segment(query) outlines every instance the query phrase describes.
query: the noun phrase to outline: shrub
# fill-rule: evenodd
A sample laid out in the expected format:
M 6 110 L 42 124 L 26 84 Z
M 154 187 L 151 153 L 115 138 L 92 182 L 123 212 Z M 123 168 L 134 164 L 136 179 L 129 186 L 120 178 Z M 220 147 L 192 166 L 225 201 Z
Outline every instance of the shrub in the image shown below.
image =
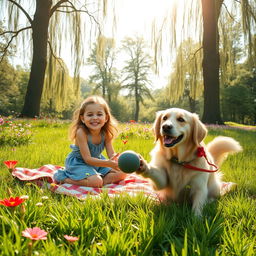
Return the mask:
M 0 144 L 1 146 L 6 145 L 11 146 L 15 146 L 27 144 L 31 142 L 32 132 L 30 131 L 31 125 L 27 123 L 23 122 L 13 121 L 10 119 L 13 117 L 10 117 L 4 118 L 0 116 Z

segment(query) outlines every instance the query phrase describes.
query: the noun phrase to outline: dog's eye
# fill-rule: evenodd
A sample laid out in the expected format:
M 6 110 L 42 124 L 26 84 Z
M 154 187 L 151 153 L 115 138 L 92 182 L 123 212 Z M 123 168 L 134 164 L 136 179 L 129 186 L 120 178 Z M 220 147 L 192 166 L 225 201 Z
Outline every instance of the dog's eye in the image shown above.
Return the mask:
M 185 120 L 181 117 L 180 117 L 176 120 L 180 122 L 185 122 Z
M 167 120 L 167 116 L 165 116 L 164 115 L 163 120 Z

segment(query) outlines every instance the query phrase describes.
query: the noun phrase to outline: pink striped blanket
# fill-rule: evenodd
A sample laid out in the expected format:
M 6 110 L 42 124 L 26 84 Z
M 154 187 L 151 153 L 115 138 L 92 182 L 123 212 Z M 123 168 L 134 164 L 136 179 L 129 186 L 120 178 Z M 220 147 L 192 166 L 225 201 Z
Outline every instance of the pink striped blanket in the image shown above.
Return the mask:
M 19 167 L 14 169 L 12 175 L 20 180 L 34 183 L 39 186 L 43 186 L 44 185 L 53 192 L 67 195 L 76 197 L 80 199 L 86 199 L 90 195 L 98 196 L 104 192 L 110 196 L 114 196 L 119 195 L 122 193 L 126 193 L 130 195 L 135 195 L 139 193 L 142 193 L 153 198 L 161 201 L 161 196 L 155 191 L 153 189 L 148 179 L 144 179 L 140 176 L 133 174 L 128 175 L 125 179 L 117 183 L 110 184 L 106 185 L 102 188 L 96 188 L 80 186 L 68 184 L 56 184 L 53 178 L 55 171 L 63 167 L 60 166 L 48 164 L 36 169 L 21 168 Z M 221 196 L 236 188 L 237 184 L 230 182 L 223 182 L 221 189 Z
M 119 195 L 122 193 L 126 193 L 130 195 L 135 195 L 139 193 L 143 193 L 148 196 L 158 199 L 157 193 L 153 189 L 149 181 L 141 177 L 134 174 L 130 174 L 123 180 L 118 183 L 115 183 L 106 185 L 102 188 L 96 188 L 80 186 L 68 184 L 63 184 L 59 185 L 54 182 L 53 175 L 57 169 L 62 168 L 60 166 L 48 164 L 36 169 L 22 168 L 18 167 L 13 170 L 12 175 L 20 180 L 34 183 L 40 186 L 44 185 L 53 192 L 67 195 L 76 197 L 80 199 L 84 199 L 90 195 L 99 196 L 102 192 L 106 193 L 110 196 L 114 196 Z

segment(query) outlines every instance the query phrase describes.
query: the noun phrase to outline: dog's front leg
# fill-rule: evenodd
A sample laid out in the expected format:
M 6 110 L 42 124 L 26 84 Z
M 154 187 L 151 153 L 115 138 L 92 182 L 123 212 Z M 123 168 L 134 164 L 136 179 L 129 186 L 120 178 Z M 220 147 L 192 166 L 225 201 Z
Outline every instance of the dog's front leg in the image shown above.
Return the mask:
M 193 199 L 192 205 L 192 209 L 196 216 L 201 216 L 203 208 L 207 200 L 208 192 L 207 186 L 207 182 L 198 180 L 195 181 L 191 183 L 191 187 L 192 201 Z
M 153 182 L 154 186 L 156 190 L 160 190 L 168 186 L 168 180 L 166 172 L 163 169 L 155 167 L 149 164 L 140 156 L 140 166 L 139 170 L 136 171 L 136 173 L 141 175 L 146 178 L 150 178 Z

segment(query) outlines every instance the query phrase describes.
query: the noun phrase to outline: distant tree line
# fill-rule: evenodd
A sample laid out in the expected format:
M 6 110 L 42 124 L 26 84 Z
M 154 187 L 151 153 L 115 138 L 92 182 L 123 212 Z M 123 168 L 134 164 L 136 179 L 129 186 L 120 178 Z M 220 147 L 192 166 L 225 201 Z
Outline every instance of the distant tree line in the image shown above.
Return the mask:
M 156 96 L 150 85 L 150 71 L 151 63 L 143 49 L 143 42 L 127 38 L 123 45 L 128 57 L 120 75 L 114 68 L 115 52 L 112 48 L 114 40 L 103 38 L 101 31 L 101 22 L 107 14 L 108 4 L 106 0 L 100 0 L 91 5 L 72 0 L 41 1 L 29 0 L 2 0 L 0 4 L 0 16 L 4 18 L 6 28 L 0 31 L 1 41 L 0 61 L 3 66 L 12 47 L 18 45 L 19 51 L 24 52 L 24 56 L 31 61 L 28 83 L 20 116 L 33 117 L 40 114 L 42 110 L 59 113 L 67 117 L 70 110 L 79 97 L 81 81 L 79 75 L 81 68 L 84 64 L 85 48 L 90 35 L 101 35 L 92 55 L 87 64 L 96 66 L 95 72 L 87 84 L 94 83 L 93 92 L 102 94 L 109 102 L 113 109 L 120 110 L 116 99 L 127 95 L 121 103 L 129 102 L 135 120 L 143 119 L 143 108 L 149 101 L 151 106 L 157 105 L 153 100 Z M 210 123 L 222 123 L 226 116 L 232 118 L 252 122 L 252 118 L 247 118 L 253 111 L 251 100 L 255 91 L 244 86 L 243 95 L 247 102 L 243 101 L 244 113 L 237 114 L 237 108 L 229 115 L 225 111 L 226 100 L 235 94 L 228 86 L 235 86 L 236 82 L 244 85 L 245 77 L 237 71 L 244 70 L 246 74 L 254 74 L 256 54 L 255 48 L 256 42 L 255 38 L 256 10 L 255 0 L 231 1 L 229 6 L 222 0 L 215 1 L 209 0 L 198 0 L 187 3 L 187 8 L 183 8 L 182 25 L 177 18 L 177 10 L 174 6 L 172 13 L 167 13 L 168 17 L 163 17 L 163 23 L 158 27 L 152 24 L 152 36 L 154 43 L 154 64 L 157 70 L 159 66 L 159 60 L 163 59 L 165 52 L 161 50 L 164 41 L 169 40 L 170 52 L 174 52 L 177 58 L 171 71 L 168 85 L 162 99 L 166 104 L 166 97 L 169 105 L 179 104 L 182 99 L 188 99 L 190 110 L 195 111 L 199 105 L 203 121 Z M 70 53 L 73 61 L 71 77 L 66 65 L 60 57 L 63 52 L 63 45 L 70 48 Z M 177 44 L 178 31 L 181 30 L 182 40 L 181 45 Z M 245 42 L 243 46 L 239 46 L 241 35 Z M 198 42 L 193 42 L 190 37 L 194 38 L 198 33 Z M 251 91 L 251 96 L 247 97 L 245 91 Z M 243 47 L 243 59 L 240 52 Z M 186 104 L 183 100 L 181 105 Z M 16 99 L 11 101 L 17 103 Z M 177 28 L 181 25 L 182 29 Z
M 97 53 L 98 44 L 96 43 L 91 54 L 87 60 L 87 65 L 93 67 L 92 75 L 86 80 L 81 78 L 80 90 L 79 97 L 76 96 L 75 89 L 71 86 L 69 91 L 68 98 L 63 106 L 57 106 L 55 97 L 44 96 L 41 103 L 41 115 L 47 117 L 54 117 L 66 119 L 70 119 L 74 109 L 81 100 L 91 94 L 97 94 L 106 98 L 110 105 L 113 113 L 118 120 L 125 122 L 131 120 L 151 122 L 154 120 L 156 111 L 172 107 L 180 107 L 202 115 L 203 101 L 200 90 L 198 92 L 194 91 L 193 80 L 200 79 L 200 73 L 195 74 L 194 69 L 185 69 L 186 57 L 183 53 L 184 59 L 182 60 L 184 69 L 184 75 L 180 74 L 183 80 L 184 87 L 179 91 L 173 91 L 173 96 L 170 101 L 168 95 L 172 95 L 172 87 L 168 86 L 161 89 L 154 89 L 150 78 L 152 63 L 148 50 L 144 42 L 141 38 L 137 38 L 133 39 L 129 38 L 123 41 L 122 51 L 128 52 L 123 62 L 123 67 L 121 70 L 116 67 L 116 63 L 120 50 L 115 49 L 112 39 L 103 38 L 100 40 L 105 40 L 105 46 L 102 53 Z M 248 67 L 246 59 L 243 63 L 236 64 L 236 72 L 231 74 L 226 66 L 226 77 L 221 80 L 221 111 L 223 120 L 247 124 L 256 124 L 256 69 Z M 18 115 L 22 108 L 22 104 L 24 100 L 26 88 L 29 77 L 29 70 L 24 70 L 21 66 L 13 67 L 8 61 L 7 56 L 4 61 L 0 64 L 0 115 Z M 180 71 L 174 68 L 171 79 L 182 79 L 177 76 Z M 184 42 L 180 49 L 187 45 L 191 48 L 192 42 L 188 44 Z M 191 96 L 197 92 L 197 97 Z M 196 78 L 192 76 L 197 74 Z M 174 89 L 179 90 L 176 86 Z

